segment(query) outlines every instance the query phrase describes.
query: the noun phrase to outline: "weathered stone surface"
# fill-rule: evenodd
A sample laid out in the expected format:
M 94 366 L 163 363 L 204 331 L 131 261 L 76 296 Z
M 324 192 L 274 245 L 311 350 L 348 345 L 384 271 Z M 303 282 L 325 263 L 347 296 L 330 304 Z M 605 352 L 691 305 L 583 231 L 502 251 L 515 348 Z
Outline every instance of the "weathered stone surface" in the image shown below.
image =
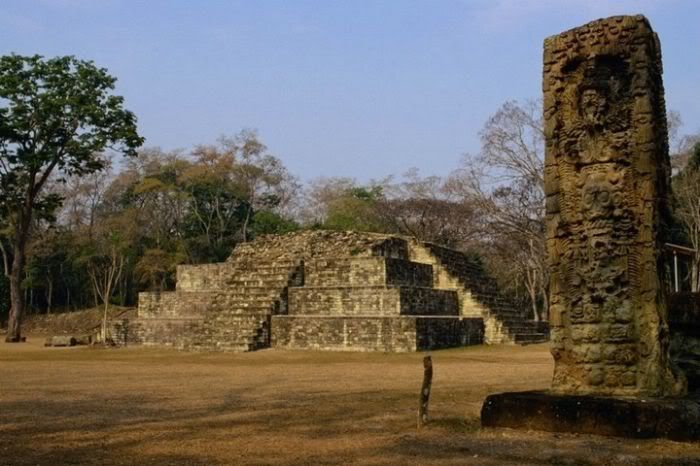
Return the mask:
M 643 16 L 607 18 L 544 40 L 544 105 L 546 148 L 545 171 L 547 246 L 551 280 L 550 287 L 552 350 L 555 366 L 551 392 L 527 392 L 490 395 L 482 405 L 481 425 L 645 438 L 664 437 L 680 440 L 700 439 L 700 399 L 693 397 L 682 398 L 687 389 L 685 376 L 672 362 L 669 349 L 673 339 L 674 360 L 695 376 L 697 372 L 696 357 L 699 353 L 697 299 L 676 297 L 674 311 L 669 318 L 662 249 L 669 215 L 669 166 L 659 41 Z
M 617 436 L 635 438 L 654 438 L 661 437 L 684 441 L 700 439 L 700 398 L 684 399 L 623 398 L 567 395 L 543 392 L 520 392 L 489 395 L 483 404 L 481 414 L 481 424 L 486 427 L 505 427 L 537 430 Z
M 355 351 L 409 352 L 478 344 L 483 341 L 483 320 L 479 318 L 402 317 L 388 317 L 366 316 L 361 317 L 345 316 L 291 315 L 287 316 L 272 316 L 272 348 Z
M 382 286 L 387 285 L 429 287 L 433 287 L 433 267 L 428 264 L 413 262 L 408 260 L 382 257 L 345 257 L 337 256 L 329 258 L 312 260 L 306 260 L 304 266 L 305 286 Z
M 311 287 L 289 288 L 289 314 L 298 314 L 364 316 L 388 316 L 411 315 L 459 316 L 459 306 L 457 293 L 452 290 L 444 290 L 420 287 L 394 286 L 349 286 Z
M 178 283 L 176 292 L 140 293 L 138 320 L 112 322 L 112 341 L 125 344 L 137 343 L 191 350 L 246 351 L 267 347 L 378 351 L 412 351 L 480 343 L 484 340 L 484 321 L 488 322 L 490 342 L 533 342 L 546 338 L 546 331 L 528 322 L 521 311 L 497 292 L 494 280 L 462 253 L 397 236 L 347 232 L 312 231 L 260 238 L 237 247 L 228 262 L 201 266 L 182 266 L 178 268 Z
M 176 280 L 177 291 L 197 291 L 216 290 L 221 289 L 224 283 L 226 269 L 231 268 L 224 263 L 216 263 L 214 264 L 190 265 L 180 265 L 177 267 Z
M 458 295 L 461 316 L 479 317 L 484 319 L 484 342 L 488 344 L 515 343 L 537 343 L 547 341 L 549 336 L 549 328 L 547 322 L 535 322 L 524 317 L 529 308 L 515 303 L 499 291 L 495 280 L 486 273 L 482 265 L 469 256 L 457 251 L 431 243 L 409 240 L 409 252 L 411 261 L 433 265 L 434 287 L 442 289 L 454 289 Z
M 76 345 L 77 341 L 75 337 L 71 336 L 65 336 L 62 335 L 58 336 L 53 336 L 46 338 L 44 346 L 59 347 L 71 347 Z
M 620 16 L 597 21 L 546 39 L 544 45 L 544 110 L 546 143 L 545 176 L 548 260 L 551 279 L 550 288 L 552 351 L 555 361 L 552 390 L 562 393 L 579 394 L 653 396 L 679 395 L 685 393 L 685 379 L 670 363 L 666 292 L 662 283 L 663 259 L 661 248 L 666 236 L 665 226 L 669 216 L 669 165 L 660 47 L 657 36 L 643 16 Z

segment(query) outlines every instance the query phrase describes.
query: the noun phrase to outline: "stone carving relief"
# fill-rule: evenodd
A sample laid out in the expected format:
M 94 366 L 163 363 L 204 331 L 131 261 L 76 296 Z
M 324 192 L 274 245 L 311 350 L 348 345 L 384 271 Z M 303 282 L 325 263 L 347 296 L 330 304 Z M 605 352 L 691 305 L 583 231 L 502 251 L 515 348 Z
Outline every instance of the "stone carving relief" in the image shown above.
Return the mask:
M 552 351 L 555 361 L 553 389 L 560 392 L 614 395 L 671 395 L 684 393 L 684 379 L 671 366 L 668 356 L 668 332 L 666 322 L 666 299 L 660 276 L 665 219 L 667 215 L 668 158 L 660 56 L 657 38 L 644 17 L 616 17 L 593 23 L 548 39 L 545 44 L 544 101 L 545 106 L 547 225 L 551 303 Z

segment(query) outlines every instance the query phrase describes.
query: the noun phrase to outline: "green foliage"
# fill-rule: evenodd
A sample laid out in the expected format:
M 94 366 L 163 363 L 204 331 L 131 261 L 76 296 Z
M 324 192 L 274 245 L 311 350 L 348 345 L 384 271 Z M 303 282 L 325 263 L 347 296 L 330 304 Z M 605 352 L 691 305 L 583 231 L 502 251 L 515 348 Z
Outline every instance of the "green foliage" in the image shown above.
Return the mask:
M 9 216 L 19 214 L 25 217 L 33 212 L 41 218 L 50 218 L 62 200 L 56 193 L 41 192 L 50 176 L 57 170 L 60 181 L 72 175 L 82 175 L 103 169 L 106 163 L 99 153 L 107 147 L 132 155 L 143 140 L 137 133 L 135 115 L 122 108 L 123 98 L 110 93 L 116 80 L 102 68 L 97 68 L 92 62 L 79 60 L 71 56 L 47 59 L 37 55 L 29 57 L 10 55 L 0 57 L 0 156 L 2 162 L 0 172 L 0 211 Z M 28 197 L 32 205 L 25 205 Z
M 106 149 L 120 151 L 129 157 L 144 140 L 137 133 L 135 115 L 123 108 L 123 98 L 111 94 L 116 79 L 89 61 L 79 60 L 71 56 L 46 59 L 38 55 L 26 57 L 12 54 L 0 58 L 0 228 L 12 231 L 12 252 L 14 261 L 10 273 L 12 286 L 22 287 L 19 280 L 24 280 L 24 287 L 39 288 L 46 267 L 53 267 L 54 257 L 49 254 L 30 262 L 28 270 L 25 265 L 29 240 L 39 221 L 54 221 L 54 214 L 64 201 L 56 189 L 47 189 L 47 185 L 65 183 L 69 177 L 80 177 L 106 169 L 108 162 L 101 152 Z M 13 311 L 8 324 L 8 340 L 19 339 L 21 317 L 24 307 L 20 290 L 16 289 L 19 300 L 13 303 Z M 55 271 L 48 273 L 47 302 L 52 302 Z
M 345 191 L 328 203 L 327 216 L 323 226 L 325 228 L 337 230 L 349 230 L 364 231 L 383 232 L 385 228 L 377 209 L 377 205 L 383 195 L 381 186 L 372 186 L 370 187 L 351 187 Z
M 156 249 L 147 249 L 138 260 L 134 272 L 140 284 L 146 286 L 149 291 L 160 291 L 167 288 L 174 277 L 177 264 L 182 262 L 182 258 L 176 253 L 172 253 L 164 250 L 155 248 Z
M 9 282 L 7 278 L 4 274 L 0 273 L 0 322 L 4 322 L 7 318 L 9 313 L 10 303 L 10 289 Z
M 700 142 L 695 144 L 691 153 L 686 170 L 695 171 L 700 170 Z
M 206 174 L 195 178 L 189 178 L 182 183 L 182 188 L 187 195 L 187 203 L 189 207 L 184 217 L 182 226 L 183 238 L 194 262 L 201 263 L 222 261 L 226 259 L 235 245 L 236 235 L 242 227 L 249 205 L 242 197 L 236 185 L 227 179 L 217 179 L 213 177 L 206 177 Z
M 253 217 L 252 230 L 254 235 L 271 234 L 282 234 L 300 230 L 300 225 L 293 220 L 284 217 L 274 212 L 267 210 L 257 212 Z

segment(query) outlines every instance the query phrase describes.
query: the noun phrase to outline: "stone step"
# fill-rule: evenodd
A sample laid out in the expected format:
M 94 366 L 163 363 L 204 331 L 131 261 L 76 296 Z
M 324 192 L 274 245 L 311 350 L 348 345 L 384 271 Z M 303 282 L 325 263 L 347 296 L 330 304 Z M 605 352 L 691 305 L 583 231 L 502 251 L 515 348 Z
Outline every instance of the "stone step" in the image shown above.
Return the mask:
M 516 343 L 522 344 L 526 344 L 543 343 L 549 341 L 549 339 L 547 335 L 543 333 L 538 333 L 520 334 L 514 334 L 514 339 Z
M 224 300 L 216 302 L 216 309 L 220 310 L 233 309 L 248 309 L 259 308 L 268 310 L 279 302 L 274 299 L 255 299 L 257 300 L 249 299 L 246 300 L 242 299 L 231 299 L 229 300 Z
M 255 259 L 250 261 L 234 262 L 233 265 L 234 269 L 242 272 L 247 271 L 275 271 L 292 270 L 301 265 L 301 261 L 268 261 Z
M 244 281 L 249 280 L 282 281 L 288 281 L 290 273 L 286 272 L 266 272 L 254 271 L 252 272 L 242 272 L 234 274 L 229 281 L 233 281 L 240 280 Z
M 277 288 L 281 289 L 286 287 L 288 283 L 288 278 L 280 279 L 266 279 L 262 277 L 257 278 L 249 279 L 241 279 L 235 278 L 229 281 L 225 286 L 232 287 L 244 288 L 251 287 L 262 287 Z
M 539 331 L 538 327 L 529 325 L 515 324 L 509 325 L 503 325 L 501 328 L 506 331 L 510 334 L 523 333 L 545 333 L 540 331 Z
M 281 290 L 276 292 L 267 294 L 258 293 L 254 294 L 246 294 L 242 293 L 238 294 L 232 294 L 222 295 L 218 297 L 215 301 L 216 303 L 255 302 L 269 302 L 273 301 L 278 300 L 281 294 Z
M 253 295 L 259 295 L 278 291 L 278 288 L 272 288 L 266 284 L 264 285 L 253 285 L 244 287 L 234 288 L 226 288 L 222 290 L 222 295 L 235 294 L 241 294 L 245 293 Z
M 268 306 L 246 306 L 228 307 L 221 311 L 221 316 L 232 317 L 247 316 L 254 315 L 258 315 L 264 313 L 268 315 L 274 310 L 272 305 Z
M 509 307 L 514 307 L 514 304 L 510 301 L 504 298 L 494 297 L 483 295 L 476 293 L 472 292 L 472 297 L 478 301 L 486 303 L 493 305 L 506 307 L 511 308 Z
M 266 311 L 253 312 L 252 311 L 242 314 L 230 313 L 223 313 L 210 319 L 211 322 L 228 322 L 232 325 L 245 324 L 266 320 L 270 315 L 270 313 Z
M 228 291 L 224 294 L 219 295 L 218 301 L 225 300 L 237 300 L 260 299 L 279 299 L 282 290 L 260 287 L 254 288 L 256 289 L 251 288 L 233 289 L 235 290 Z
M 527 320 L 523 315 L 523 314 L 517 311 L 511 310 L 501 310 L 497 309 L 489 308 L 490 314 L 502 320 Z

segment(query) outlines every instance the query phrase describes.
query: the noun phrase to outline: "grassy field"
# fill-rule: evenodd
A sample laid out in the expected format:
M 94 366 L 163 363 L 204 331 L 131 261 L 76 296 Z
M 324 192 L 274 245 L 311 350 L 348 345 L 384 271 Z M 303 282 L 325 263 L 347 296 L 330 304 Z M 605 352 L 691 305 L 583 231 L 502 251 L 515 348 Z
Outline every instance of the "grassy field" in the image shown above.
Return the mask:
M 268 350 L 244 354 L 197 354 L 148 349 L 42 348 L 42 337 L 30 337 L 26 344 L 0 344 L 0 464 L 11 465 L 289 464 L 422 464 L 435 465 L 490 464 L 562 464 L 607 465 L 632 464 L 700 464 L 700 445 L 661 441 L 635 441 L 597 437 L 479 428 L 478 414 L 484 397 L 492 392 L 547 388 L 552 367 L 546 345 L 479 347 L 433 352 L 435 372 L 430 425 L 419 431 L 415 428 L 417 401 L 422 375 L 422 355 L 297 352 Z

